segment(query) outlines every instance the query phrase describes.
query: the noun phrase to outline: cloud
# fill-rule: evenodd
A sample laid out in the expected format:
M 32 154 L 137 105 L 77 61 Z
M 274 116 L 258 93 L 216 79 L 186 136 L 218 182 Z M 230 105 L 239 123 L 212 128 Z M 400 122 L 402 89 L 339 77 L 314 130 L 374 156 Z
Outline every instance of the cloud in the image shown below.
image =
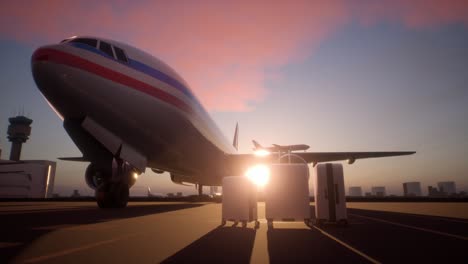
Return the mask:
M 466 1 L 343 1 L 339 0 L 315 1 L 156 1 L 82 1 L 52 0 L 48 1 L 5 1 L 0 4 L 0 38 L 9 39 L 36 45 L 58 41 L 72 35 L 95 35 L 123 41 L 140 48 L 162 59 L 175 68 L 186 80 L 208 109 L 214 111 L 247 111 L 263 100 L 268 92 L 265 88 L 265 82 L 279 74 L 282 66 L 302 60 L 310 56 L 322 41 L 352 20 L 356 20 L 368 26 L 383 22 L 400 22 L 411 28 L 431 27 L 454 22 L 468 23 L 468 9 Z
M 409 28 L 415 29 L 430 28 L 447 25 L 447 24 L 458 23 L 468 24 L 468 1 L 464 0 L 451 0 L 447 1 L 439 0 L 414 0 L 410 1 L 406 0 L 380 1 L 366 0 L 362 0 L 356 2 L 349 8 L 353 10 L 353 16 L 357 18 L 360 22 L 366 25 L 372 25 L 384 22 L 397 22 L 402 24 Z

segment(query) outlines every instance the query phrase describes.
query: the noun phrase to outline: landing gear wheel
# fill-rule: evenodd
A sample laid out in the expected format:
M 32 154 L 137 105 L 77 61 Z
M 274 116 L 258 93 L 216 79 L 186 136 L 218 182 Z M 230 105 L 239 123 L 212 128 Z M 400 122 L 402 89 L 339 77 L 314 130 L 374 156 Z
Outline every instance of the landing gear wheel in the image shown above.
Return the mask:
M 96 197 L 97 203 L 100 208 L 122 208 L 126 206 L 128 202 L 129 196 L 129 188 L 127 184 L 121 183 L 108 183 L 106 184 L 102 184 L 96 191 Z

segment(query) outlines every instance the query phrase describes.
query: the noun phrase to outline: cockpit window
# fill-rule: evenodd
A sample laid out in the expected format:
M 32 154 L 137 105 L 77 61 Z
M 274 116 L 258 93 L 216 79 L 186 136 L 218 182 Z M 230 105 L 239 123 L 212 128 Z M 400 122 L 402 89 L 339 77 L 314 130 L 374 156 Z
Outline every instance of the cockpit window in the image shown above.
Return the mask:
M 111 45 L 109 43 L 102 41 L 100 41 L 100 44 L 99 49 L 106 54 L 113 58 L 114 58 L 114 57 Z
M 70 40 L 69 43 L 80 43 L 88 45 L 95 48 L 97 45 L 97 41 L 96 39 L 86 38 L 77 38 Z
M 128 60 L 123 50 L 115 46 L 114 45 L 114 49 L 117 59 L 122 62 L 128 62 Z

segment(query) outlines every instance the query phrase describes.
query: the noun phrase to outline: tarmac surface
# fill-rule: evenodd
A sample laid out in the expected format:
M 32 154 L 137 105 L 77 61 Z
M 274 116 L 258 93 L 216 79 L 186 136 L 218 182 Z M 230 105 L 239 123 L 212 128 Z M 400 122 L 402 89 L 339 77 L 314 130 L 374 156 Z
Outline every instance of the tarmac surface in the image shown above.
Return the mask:
M 331 225 L 307 227 L 303 222 L 274 222 L 274 229 L 268 230 L 264 215 L 264 203 L 258 203 L 260 228 L 256 230 L 251 222 L 247 227 L 233 226 L 231 222 L 221 228 L 221 204 L 210 203 L 156 202 L 131 202 L 126 209 L 99 210 L 94 202 L 0 202 L 0 263 L 188 263 L 325 263 L 440 263 L 467 262 L 468 255 L 468 203 L 453 204 L 445 203 L 428 204 L 420 203 L 348 203 L 349 227 Z

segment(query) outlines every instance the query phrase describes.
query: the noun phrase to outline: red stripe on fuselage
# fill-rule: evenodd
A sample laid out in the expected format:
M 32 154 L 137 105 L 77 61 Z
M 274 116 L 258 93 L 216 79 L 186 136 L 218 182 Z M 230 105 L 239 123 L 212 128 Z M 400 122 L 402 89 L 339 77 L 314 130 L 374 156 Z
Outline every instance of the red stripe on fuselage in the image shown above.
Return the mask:
M 113 70 L 107 68 L 82 58 L 81 57 L 57 50 L 46 48 L 42 48 L 35 51 L 32 57 L 32 61 L 50 61 L 55 63 L 62 64 L 92 73 L 112 81 L 129 87 L 157 98 L 178 108 L 187 113 L 191 113 L 193 112 L 190 106 L 175 96 L 168 93 L 158 88 Z

